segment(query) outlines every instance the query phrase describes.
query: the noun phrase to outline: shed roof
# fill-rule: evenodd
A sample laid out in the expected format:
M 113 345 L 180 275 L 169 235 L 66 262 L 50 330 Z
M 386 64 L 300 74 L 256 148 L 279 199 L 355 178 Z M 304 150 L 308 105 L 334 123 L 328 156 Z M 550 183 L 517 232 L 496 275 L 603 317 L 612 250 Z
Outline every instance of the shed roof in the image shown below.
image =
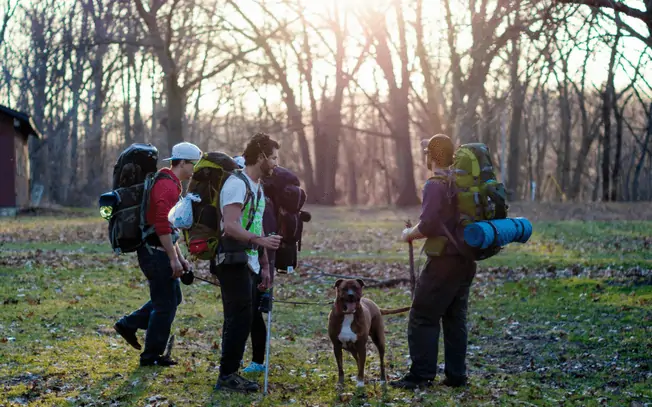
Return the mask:
M 32 119 L 29 115 L 12 109 L 3 105 L 0 105 L 0 113 L 3 113 L 15 119 L 14 122 L 14 127 L 26 140 L 30 134 L 38 138 L 42 138 L 42 137 Z

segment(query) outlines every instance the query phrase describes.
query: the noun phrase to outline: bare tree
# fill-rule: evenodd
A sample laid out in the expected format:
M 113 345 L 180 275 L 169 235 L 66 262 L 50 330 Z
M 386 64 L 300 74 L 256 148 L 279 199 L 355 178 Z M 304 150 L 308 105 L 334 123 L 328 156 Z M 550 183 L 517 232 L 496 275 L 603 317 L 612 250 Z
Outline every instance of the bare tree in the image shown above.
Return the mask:
M 428 128 L 428 133 L 432 135 L 443 132 L 448 134 L 448 130 L 444 123 L 445 121 L 442 115 L 445 105 L 441 97 L 442 91 L 438 76 L 438 71 L 433 69 L 430 55 L 426 46 L 431 42 L 427 40 L 426 34 L 426 30 L 424 22 L 425 18 L 423 11 L 424 0 L 416 0 L 416 20 L 414 25 L 416 38 L 416 53 L 419 59 L 419 62 L 426 92 L 426 102 L 422 101 L 417 92 L 415 92 L 420 104 L 424 109 L 428 118 L 427 124 Z
M 455 124 L 455 137 L 459 143 L 466 143 L 473 140 L 477 122 L 476 111 L 483 94 L 485 82 L 493 60 L 509 41 L 522 33 L 529 33 L 528 25 L 531 19 L 536 18 L 536 12 L 528 20 L 518 20 L 513 24 L 503 24 L 507 16 L 516 11 L 507 3 L 498 1 L 490 15 L 489 10 L 489 0 L 468 1 L 472 35 L 472 44 L 468 50 L 468 57 L 464 59 L 458 43 L 459 31 L 457 23 L 453 20 L 454 16 L 460 16 L 459 12 L 453 12 L 450 0 L 444 0 L 445 18 L 448 30 L 448 46 L 451 57 L 451 73 L 452 101 L 449 120 Z M 465 71 L 462 67 L 466 65 L 470 68 Z M 537 35 L 530 33 L 533 37 Z
M 220 2 L 214 2 L 211 9 L 205 10 L 196 3 L 174 0 L 164 9 L 164 2 L 153 2 L 148 10 L 141 0 L 135 0 L 134 4 L 140 17 L 146 26 L 147 36 L 143 44 L 152 47 L 164 75 L 167 115 L 166 123 L 168 148 L 185 139 L 184 119 L 186 108 L 188 92 L 204 80 L 215 77 L 259 47 L 243 50 L 236 45 L 219 48 L 210 37 L 212 32 L 221 28 L 222 19 L 218 13 Z M 194 72 L 188 69 L 190 62 L 195 60 L 198 46 L 202 41 L 198 39 L 203 37 L 203 45 L 214 49 L 217 53 L 214 60 L 219 61 L 206 72 Z M 204 11 L 201 17 L 197 18 L 196 11 Z
M 648 46 L 652 46 L 652 2 L 648 1 L 644 2 L 645 6 L 645 10 L 641 10 L 630 6 L 621 1 L 615 0 L 553 0 L 558 3 L 563 4 L 585 5 L 597 9 L 609 9 L 616 12 L 616 22 L 619 28 L 624 29 L 634 36 L 646 42 Z M 644 37 L 629 25 L 624 23 L 618 16 L 619 13 L 637 19 L 646 24 L 648 31 L 648 36 Z
M 395 144 L 397 174 L 400 181 L 398 185 L 398 196 L 395 202 L 396 206 L 408 206 L 418 204 L 419 199 L 416 193 L 416 189 L 410 132 L 409 94 L 411 89 L 406 23 L 403 12 L 403 5 L 401 0 L 393 0 L 392 4 L 395 14 L 398 39 L 397 49 L 399 66 L 395 66 L 391 50 L 392 45 L 390 41 L 386 15 L 383 11 L 370 9 L 361 19 L 368 39 L 375 47 L 375 60 L 383 72 L 389 91 L 389 108 L 391 120 L 390 131 Z
M 0 46 L 3 44 L 7 30 L 8 25 L 10 20 L 14 14 L 18 6 L 18 2 L 12 4 L 12 0 L 4 0 L 4 6 L 1 10 L 2 12 L 0 20 Z
M 602 120 L 604 128 L 602 139 L 602 150 L 603 154 L 602 159 L 602 197 L 603 201 L 607 201 L 611 200 L 611 148 L 611 133 L 612 129 L 611 122 L 611 116 L 614 104 L 615 104 L 614 69 L 617 53 L 617 43 L 619 38 L 618 34 L 616 42 L 612 48 L 609 64 L 606 87 L 603 93 L 602 116 Z

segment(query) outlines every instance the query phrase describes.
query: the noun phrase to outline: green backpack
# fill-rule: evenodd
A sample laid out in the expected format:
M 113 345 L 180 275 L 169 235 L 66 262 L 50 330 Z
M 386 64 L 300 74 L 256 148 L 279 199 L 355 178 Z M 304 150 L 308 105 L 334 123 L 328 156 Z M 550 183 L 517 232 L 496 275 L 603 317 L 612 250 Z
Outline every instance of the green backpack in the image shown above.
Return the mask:
M 201 202 L 192 202 L 193 216 L 193 222 L 191 227 L 183 231 L 185 243 L 191 256 L 199 260 L 212 260 L 216 256 L 222 234 L 220 226 L 222 215 L 219 207 L 221 190 L 226 180 L 232 175 L 242 178 L 244 177 L 240 168 L 230 155 L 220 152 L 205 153 L 194 167 L 193 175 L 188 187 L 188 193 L 197 194 L 201 198 Z M 247 187 L 247 194 L 245 205 L 253 196 L 248 182 L 244 180 Z M 252 221 L 253 216 L 249 216 Z
M 464 228 L 471 223 L 486 220 L 503 219 L 507 217 L 509 207 L 507 203 L 507 194 L 503 183 L 498 182 L 492 162 L 490 153 L 486 145 L 482 143 L 469 143 L 461 146 L 455 151 L 453 164 L 450 168 L 452 173 L 451 177 L 437 175 L 429 179 L 451 183 L 457 190 L 457 203 L 460 216 L 460 223 L 458 227 Z M 500 251 L 500 247 L 491 247 L 483 250 L 470 247 L 464 242 L 455 241 L 450 231 L 447 231 L 446 236 L 440 236 L 427 239 L 423 249 L 429 256 L 437 256 L 441 254 L 449 240 L 458 247 L 460 251 L 476 260 L 482 260 L 493 256 Z M 460 243 L 464 247 L 459 247 Z

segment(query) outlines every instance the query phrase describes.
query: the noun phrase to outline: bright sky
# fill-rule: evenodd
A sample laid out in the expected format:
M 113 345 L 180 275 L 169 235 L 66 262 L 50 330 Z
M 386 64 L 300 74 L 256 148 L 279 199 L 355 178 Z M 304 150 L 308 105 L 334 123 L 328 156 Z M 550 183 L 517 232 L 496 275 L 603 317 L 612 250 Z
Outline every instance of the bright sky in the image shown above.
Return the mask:
M 390 30 L 395 27 L 393 7 L 389 7 L 390 0 L 296 0 L 304 3 L 308 20 L 321 28 L 320 33 L 330 36 L 329 45 L 334 47 L 335 43 L 328 28 L 323 28 L 327 17 L 336 7 L 342 18 L 348 14 L 347 60 L 345 66 L 350 68 L 354 65 L 360 52 L 360 44 L 364 37 L 353 13 L 360 13 L 370 9 L 385 10 Z M 427 17 L 426 28 L 431 39 L 430 50 L 434 58 L 434 54 L 439 47 L 439 42 L 443 42 L 443 54 L 431 62 L 441 62 L 441 69 L 446 70 L 449 64 L 446 41 L 446 25 L 444 21 L 444 8 L 440 2 L 424 0 L 423 15 Z M 381 93 L 386 91 L 386 83 L 375 61 L 369 57 L 357 74 L 358 83 L 368 92 L 373 92 L 379 84 Z M 222 89 L 231 79 L 219 76 L 203 83 L 200 104 L 202 110 L 214 110 L 220 93 L 215 91 Z M 609 48 L 601 47 L 594 58 L 589 62 L 590 66 L 587 72 L 589 79 L 598 86 L 606 80 L 609 57 Z M 453 17 L 459 22 L 467 25 L 466 31 L 462 31 L 458 39 L 458 50 L 464 51 L 470 48 L 471 44 L 470 32 L 468 28 L 468 0 L 452 0 L 452 11 L 459 10 L 459 14 Z M 237 4 L 245 11 L 247 16 L 261 26 L 275 24 L 270 17 L 264 14 L 254 0 L 237 0 Z M 321 85 L 328 76 L 330 85 L 334 84 L 332 56 L 329 61 L 316 59 L 314 68 L 317 94 L 321 93 Z M 306 84 L 300 84 L 300 78 L 294 66 L 294 57 L 289 49 L 284 49 L 288 56 L 288 79 L 297 94 L 297 99 L 301 99 L 298 89 L 303 88 L 303 103 L 308 104 Z M 637 39 L 623 38 L 620 47 L 622 53 L 632 62 L 637 61 L 645 46 Z M 279 19 L 294 18 L 295 14 L 288 11 L 284 0 L 267 0 L 263 2 Z M 273 83 L 258 89 L 272 102 L 281 103 L 280 87 Z M 151 83 L 143 83 L 142 88 L 142 108 L 144 113 L 151 111 L 151 93 L 153 89 Z M 584 57 L 581 49 L 572 53 L 568 61 L 571 72 L 580 72 Z M 252 107 L 252 111 L 257 110 L 260 103 L 257 93 L 245 89 L 245 82 L 241 82 L 242 90 L 245 94 L 245 104 Z M 616 87 L 626 86 L 629 82 L 628 76 L 634 69 L 620 69 L 616 75 Z M 250 30 L 245 21 L 233 11 L 227 18 L 231 24 Z M 324 55 L 330 55 L 329 51 L 314 37 L 312 52 L 320 52 Z M 623 16 L 624 20 L 642 33 L 646 32 L 644 25 L 634 19 Z M 16 36 L 29 35 L 14 18 L 12 31 Z M 414 38 L 411 34 L 408 38 L 411 49 L 409 55 L 418 72 L 418 62 L 414 56 Z M 192 114 L 196 94 L 190 94 L 188 101 L 188 114 Z M 421 88 L 419 72 L 411 77 L 415 89 Z M 123 90 L 117 82 L 114 97 L 119 97 Z M 414 20 L 413 11 L 406 11 L 405 19 Z M 652 66 L 643 73 L 646 78 L 652 77 Z M 32 0 L 21 0 L 21 6 L 27 6 Z M 64 4 L 75 0 L 56 1 L 63 8 Z M 146 65 L 145 78 L 149 77 L 148 68 L 151 64 Z M 631 1 L 631 5 L 641 7 L 639 2 Z M 300 46 L 302 38 L 296 38 L 295 43 Z M 156 67 L 158 71 L 156 76 L 160 78 L 160 68 Z M 157 84 L 155 89 L 160 90 Z M 553 81 L 550 86 L 555 86 Z

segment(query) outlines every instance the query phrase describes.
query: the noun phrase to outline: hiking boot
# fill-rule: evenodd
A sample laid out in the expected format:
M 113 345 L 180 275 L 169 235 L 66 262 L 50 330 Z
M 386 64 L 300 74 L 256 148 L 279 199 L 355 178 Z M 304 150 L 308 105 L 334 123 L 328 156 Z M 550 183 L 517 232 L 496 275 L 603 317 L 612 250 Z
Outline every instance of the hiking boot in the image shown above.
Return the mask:
M 141 359 L 140 364 L 141 367 L 150 366 L 157 366 L 168 367 L 173 366 L 179 363 L 167 356 L 162 356 L 152 359 Z
M 426 388 L 432 386 L 432 380 L 423 378 L 416 376 L 411 373 L 408 373 L 401 379 L 390 382 L 390 386 L 397 388 L 406 389 Z
M 466 377 L 456 378 L 447 377 L 440 383 L 443 385 L 450 387 L 462 387 L 467 385 L 467 379 Z
M 116 332 L 125 339 L 126 342 L 134 348 L 138 350 L 142 349 L 141 345 L 140 345 L 136 336 L 136 330 L 131 330 L 127 328 L 118 321 L 113 327 Z
M 260 373 L 265 371 L 265 366 L 264 364 L 260 364 L 252 361 L 243 371 L 245 373 Z
M 228 390 L 245 393 L 248 392 L 255 392 L 259 390 L 259 387 L 257 383 L 246 379 L 236 373 L 234 373 L 224 377 L 221 376 L 219 377 L 215 386 L 215 390 Z

